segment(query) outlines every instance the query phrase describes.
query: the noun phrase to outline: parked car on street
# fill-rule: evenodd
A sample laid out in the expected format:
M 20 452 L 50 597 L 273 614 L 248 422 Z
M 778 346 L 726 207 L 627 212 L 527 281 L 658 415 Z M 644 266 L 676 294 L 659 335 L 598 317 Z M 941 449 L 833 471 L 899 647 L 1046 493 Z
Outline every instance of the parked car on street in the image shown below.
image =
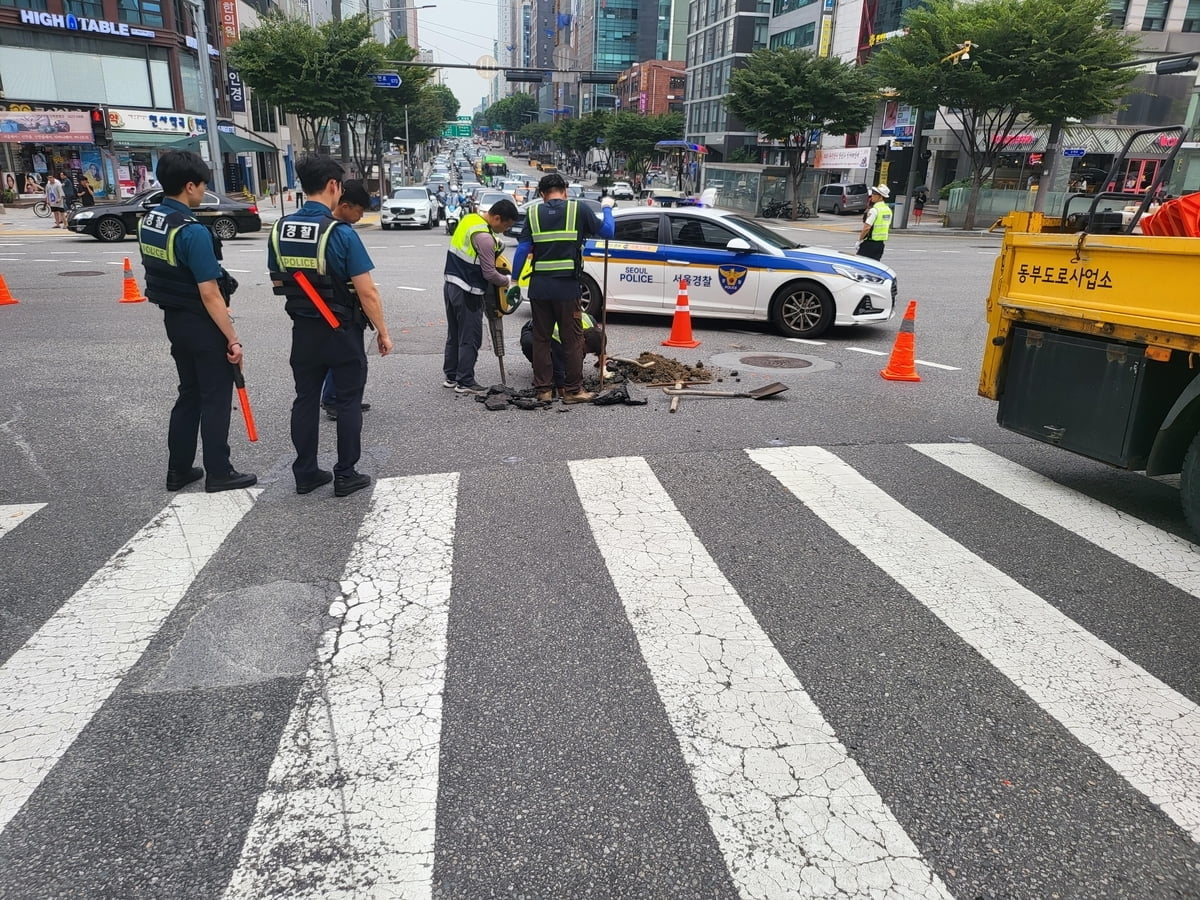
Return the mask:
M 89 235 L 103 242 L 122 241 L 127 235 L 136 236 L 137 223 L 143 215 L 162 201 L 162 189 L 152 189 L 116 204 L 78 208 L 69 214 L 67 227 L 73 232 Z M 211 192 L 205 192 L 203 205 L 192 211 L 194 215 L 220 239 L 231 240 L 239 234 L 261 231 L 262 222 L 256 205 L 240 199 L 220 196 Z
M 435 196 L 424 186 L 413 186 L 396 189 L 390 198 L 382 202 L 381 213 L 381 229 L 387 230 L 408 225 L 431 229 L 440 219 L 440 206 Z
M 616 200 L 631 200 L 635 199 L 635 194 L 631 184 L 629 182 L 619 181 L 613 184 L 609 190 L 609 195 Z
M 585 309 L 594 316 L 606 305 L 611 312 L 673 315 L 680 282 L 686 281 L 692 316 L 769 321 L 786 337 L 814 338 L 834 326 L 885 322 L 893 316 L 897 291 L 896 273 L 883 263 L 825 248 L 805 246 L 739 214 L 711 208 L 634 207 L 615 210 L 616 236 L 609 242 L 608 297 L 601 296 L 604 258 L 604 241 L 589 240 L 584 247 L 583 297 Z
M 840 183 L 825 185 L 819 192 L 817 202 L 817 212 L 829 211 L 839 215 L 848 212 L 861 212 L 867 209 L 869 202 L 869 187 L 864 183 Z

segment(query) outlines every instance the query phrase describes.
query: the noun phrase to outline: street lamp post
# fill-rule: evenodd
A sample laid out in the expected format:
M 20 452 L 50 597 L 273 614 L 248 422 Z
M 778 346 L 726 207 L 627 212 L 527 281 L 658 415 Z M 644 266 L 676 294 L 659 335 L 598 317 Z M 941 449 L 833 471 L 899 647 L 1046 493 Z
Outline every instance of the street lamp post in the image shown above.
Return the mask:
M 217 127 L 217 113 L 210 61 L 208 51 L 208 33 L 203 0 L 187 0 L 192 7 L 196 34 L 199 69 L 200 88 L 203 96 L 204 110 L 207 122 L 206 137 L 209 151 L 213 182 L 210 186 L 217 194 L 225 194 L 225 181 Z

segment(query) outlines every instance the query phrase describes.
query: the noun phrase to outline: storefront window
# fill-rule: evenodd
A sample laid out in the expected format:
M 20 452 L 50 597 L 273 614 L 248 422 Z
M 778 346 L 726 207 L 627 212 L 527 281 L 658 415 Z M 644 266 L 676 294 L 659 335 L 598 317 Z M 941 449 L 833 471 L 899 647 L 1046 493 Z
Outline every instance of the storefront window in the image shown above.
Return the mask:
M 156 0 L 120 0 L 118 8 L 119 21 L 127 23 L 144 25 L 150 27 L 162 27 L 164 23 L 161 3 Z
M 16 30 L 0 29 L 0 43 L 5 49 L 0 55 L 0 80 L 9 96 L 42 101 L 73 102 L 119 106 L 172 106 L 166 48 L 162 48 Z
M 26 9 L 38 11 L 48 11 L 47 0 L 0 0 L 0 6 Z

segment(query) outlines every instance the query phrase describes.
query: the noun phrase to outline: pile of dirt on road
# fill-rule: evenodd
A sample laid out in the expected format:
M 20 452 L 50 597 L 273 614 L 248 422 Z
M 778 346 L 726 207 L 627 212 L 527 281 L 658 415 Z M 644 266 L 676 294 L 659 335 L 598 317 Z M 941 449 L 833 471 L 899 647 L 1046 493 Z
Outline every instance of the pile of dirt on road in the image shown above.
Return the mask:
M 689 365 L 653 352 L 642 352 L 636 360 L 643 365 L 650 364 L 649 369 L 612 359 L 609 363 L 609 370 L 634 383 L 644 383 L 686 381 L 705 381 L 714 380 L 717 374 L 716 370 L 705 366 L 701 361 L 694 365 Z

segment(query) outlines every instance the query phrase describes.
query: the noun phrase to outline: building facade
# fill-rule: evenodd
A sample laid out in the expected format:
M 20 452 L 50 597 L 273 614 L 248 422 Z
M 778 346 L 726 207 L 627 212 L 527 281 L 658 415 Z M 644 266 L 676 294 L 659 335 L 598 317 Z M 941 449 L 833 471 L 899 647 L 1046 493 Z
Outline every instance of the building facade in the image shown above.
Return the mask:
M 686 81 L 684 60 L 649 60 L 634 64 L 620 73 L 615 89 L 619 109 L 646 115 L 660 115 L 673 112 L 683 113 Z

